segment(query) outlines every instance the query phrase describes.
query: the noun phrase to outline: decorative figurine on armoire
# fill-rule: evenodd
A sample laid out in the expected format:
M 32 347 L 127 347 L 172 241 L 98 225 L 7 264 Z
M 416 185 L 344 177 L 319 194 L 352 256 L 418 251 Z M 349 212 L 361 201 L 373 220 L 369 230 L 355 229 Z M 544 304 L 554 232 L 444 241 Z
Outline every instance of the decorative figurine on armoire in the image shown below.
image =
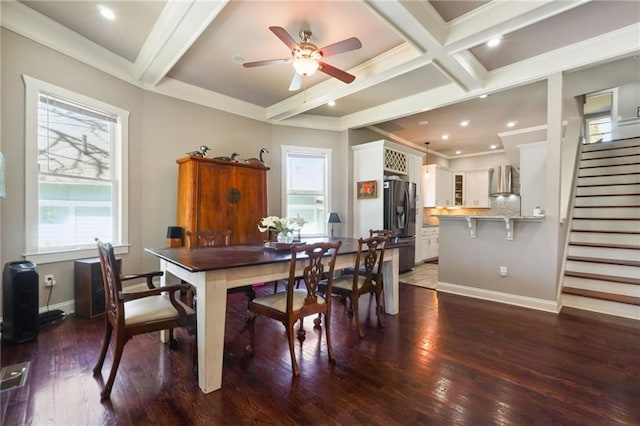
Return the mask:
M 253 158 L 245 159 L 244 161 L 245 163 L 250 164 L 255 164 L 264 165 L 265 163 L 263 156 L 266 153 L 270 153 L 267 149 L 263 147 L 260 151 L 259 154 L 259 158 L 251 157 Z
M 206 156 L 207 158 L 207 151 L 209 151 L 211 149 L 203 144 L 202 146 L 200 146 L 199 150 L 188 152 L 187 155 L 192 156 L 196 156 L 205 158 Z

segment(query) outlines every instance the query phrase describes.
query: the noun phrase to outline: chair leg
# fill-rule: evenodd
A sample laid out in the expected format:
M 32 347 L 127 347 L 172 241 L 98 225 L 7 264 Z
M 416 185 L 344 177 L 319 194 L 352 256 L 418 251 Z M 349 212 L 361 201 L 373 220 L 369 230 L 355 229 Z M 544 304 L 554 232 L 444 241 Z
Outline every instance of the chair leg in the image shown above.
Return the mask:
M 382 291 L 378 289 L 375 293 L 376 301 L 376 312 L 378 325 L 380 328 L 384 328 L 383 319 L 384 311 L 382 303 Z
M 172 328 L 173 329 L 169 329 L 169 341 L 168 339 L 169 347 L 172 349 L 176 349 L 178 344 L 177 339 L 174 338 L 174 329 Z
M 98 376 L 101 372 L 108 348 L 111 339 L 113 328 L 110 322 L 105 319 L 105 333 L 100 355 L 98 361 L 94 367 L 93 372 L 94 376 Z
M 123 352 L 124 347 L 127 341 L 117 334 L 119 333 L 116 331 L 115 341 L 116 339 L 116 345 L 114 353 L 114 357 L 111 369 L 108 379 L 101 393 L 101 398 L 102 400 L 110 398 L 110 394 Z
M 249 311 L 247 314 L 246 327 L 249 331 L 250 337 L 250 342 L 245 348 L 245 355 L 249 356 L 253 356 L 254 352 L 255 344 L 255 333 L 254 326 L 256 315 L 252 312 Z
M 364 333 L 361 328 L 359 316 L 359 296 L 354 294 L 353 293 L 350 297 L 354 320 L 355 320 L 357 331 L 359 338 L 363 338 L 364 337 Z
M 331 340 L 330 327 L 330 314 L 328 310 L 324 315 L 325 321 L 325 329 L 328 355 L 330 364 L 335 365 L 335 358 L 333 352 Z
M 256 295 L 255 291 L 253 287 L 254 286 L 250 286 L 245 290 L 245 294 L 248 300 L 248 301 L 252 301 L 255 299 Z
M 303 342 L 306 338 L 306 332 L 304 329 L 304 317 L 302 317 L 301 319 L 300 317 L 300 322 L 299 327 L 297 332 L 297 336 L 300 342 Z
M 300 375 L 299 368 L 296 360 L 294 346 L 294 323 L 288 323 L 286 325 L 287 338 L 288 338 L 290 353 L 292 365 L 293 375 L 298 376 Z

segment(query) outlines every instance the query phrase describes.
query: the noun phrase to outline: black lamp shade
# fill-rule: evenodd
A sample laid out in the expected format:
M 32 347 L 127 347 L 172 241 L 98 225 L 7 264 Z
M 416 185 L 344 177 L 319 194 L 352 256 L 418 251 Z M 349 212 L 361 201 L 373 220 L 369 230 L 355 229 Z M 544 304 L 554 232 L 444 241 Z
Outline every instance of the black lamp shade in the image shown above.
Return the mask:
M 166 237 L 168 238 L 175 239 L 182 239 L 183 237 L 183 229 L 182 227 L 174 226 L 169 226 L 167 229 L 167 233 Z
M 339 217 L 338 213 L 334 212 L 331 212 L 328 219 L 328 223 L 341 223 L 340 217 Z

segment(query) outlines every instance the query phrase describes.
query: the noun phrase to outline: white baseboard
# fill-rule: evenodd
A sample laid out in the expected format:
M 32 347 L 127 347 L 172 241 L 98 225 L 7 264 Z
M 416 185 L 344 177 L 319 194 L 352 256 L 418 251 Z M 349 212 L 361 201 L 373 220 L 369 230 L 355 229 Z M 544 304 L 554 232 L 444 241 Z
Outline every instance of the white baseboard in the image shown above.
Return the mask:
M 539 310 L 547 312 L 558 313 L 559 307 L 557 302 L 548 300 L 534 298 L 505 293 L 448 283 L 438 281 L 437 291 L 470 297 L 485 300 Z
M 75 313 L 75 299 L 70 300 L 59 303 L 53 305 L 49 305 L 48 310 L 46 306 L 39 308 L 39 313 L 43 313 L 48 311 L 52 311 L 58 309 L 63 311 L 67 315 Z

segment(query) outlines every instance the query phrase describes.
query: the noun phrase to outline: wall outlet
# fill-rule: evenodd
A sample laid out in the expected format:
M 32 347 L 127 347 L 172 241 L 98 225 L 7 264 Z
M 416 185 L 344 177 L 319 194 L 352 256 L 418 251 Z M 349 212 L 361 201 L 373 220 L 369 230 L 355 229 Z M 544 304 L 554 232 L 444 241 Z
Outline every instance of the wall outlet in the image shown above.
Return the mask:
M 47 274 L 49 275 L 45 275 L 44 278 L 45 287 L 49 287 L 57 285 L 53 274 Z
M 508 275 L 508 271 L 506 266 L 500 266 L 499 273 L 501 277 L 506 277 Z

